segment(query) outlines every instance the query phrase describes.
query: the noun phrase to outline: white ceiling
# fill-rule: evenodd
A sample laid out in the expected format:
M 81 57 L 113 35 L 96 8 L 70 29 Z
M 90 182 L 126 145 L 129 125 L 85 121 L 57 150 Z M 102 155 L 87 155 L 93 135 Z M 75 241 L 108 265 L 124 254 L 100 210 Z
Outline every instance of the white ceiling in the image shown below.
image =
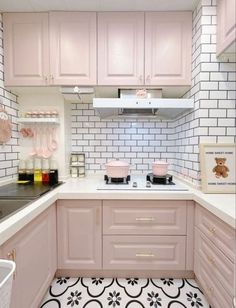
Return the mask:
M 148 11 L 183 10 L 193 10 L 197 4 L 198 0 L 115 0 L 49 0 L 0 0 L 0 11 L 5 12 L 29 12 L 61 10 L 68 11 L 75 11 L 73 10 L 82 11 Z

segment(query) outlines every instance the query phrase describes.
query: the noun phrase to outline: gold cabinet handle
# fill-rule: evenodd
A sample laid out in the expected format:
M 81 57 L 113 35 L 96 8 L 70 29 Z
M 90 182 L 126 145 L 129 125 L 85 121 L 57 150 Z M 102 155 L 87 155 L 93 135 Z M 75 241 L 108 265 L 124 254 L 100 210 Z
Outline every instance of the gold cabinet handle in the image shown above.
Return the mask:
M 11 252 L 7 253 L 7 257 L 8 259 L 13 261 L 16 262 L 16 251 L 14 248 Z M 16 269 L 13 274 L 13 279 L 17 278 L 16 277 Z
M 139 80 L 142 84 L 143 80 L 143 76 L 141 74 L 139 77 Z
M 139 258 L 151 258 L 155 257 L 155 255 L 151 253 L 136 253 L 136 257 Z
M 210 293 L 212 295 L 214 291 L 213 287 L 208 287 L 208 293 Z
M 208 230 L 213 234 L 217 233 L 216 232 L 216 231 L 215 227 L 208 228 Z
M 207 256 L 208 261 L 214 265 L 215 263 L 215 259 L 213 257 Z
M 47 76 L 46 76 L 44 76 L 44 79 L 47 84 L 48 78 Z
M 151 222 L 155 220 L 155 218 L 153 217 L 136 217 L 136 221 L 147 222 Z
M 16 251 L 14 248 L 12 251 L 7 254 L 8 259 L 9 259 L 15 262 L 16 260 Z

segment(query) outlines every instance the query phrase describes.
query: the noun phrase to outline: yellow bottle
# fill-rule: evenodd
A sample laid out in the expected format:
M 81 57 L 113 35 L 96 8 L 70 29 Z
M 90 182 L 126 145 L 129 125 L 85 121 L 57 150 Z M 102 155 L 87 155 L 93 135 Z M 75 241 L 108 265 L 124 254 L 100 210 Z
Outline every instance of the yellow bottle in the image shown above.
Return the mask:
M 39 159 L 35 159 L 34 170 L 34 182 L 42 182 L 42 173 L 41 164 L 41 160 Z

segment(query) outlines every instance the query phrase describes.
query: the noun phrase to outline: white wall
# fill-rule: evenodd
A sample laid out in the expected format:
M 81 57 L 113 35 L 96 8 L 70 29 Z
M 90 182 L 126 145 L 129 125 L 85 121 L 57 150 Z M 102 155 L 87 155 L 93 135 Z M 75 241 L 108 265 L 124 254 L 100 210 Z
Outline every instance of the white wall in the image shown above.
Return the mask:
M 64 99 L 60 93 L 58 88 L 32 88 L 24 89 L 22 88 L 18 90 L 19 98 L 18 98 L 20 109 L 20 115 L 24 116 L 26 111 L 35 110 L 57 110 L 59 114 L 60 123 L 57 127 L 56 139 L 58 143 L 58 149 L 53 153 L 52 159 L 55 159 L 58 163 L 59 171 L 59 175 L 61 179 L 67 177 L 69 172 L 68 161 L 70 149 L 70 139 L 68 135 L 68 130 L 70 133 L 70 124 L 68 120 L 68 115 L 70 107 L 69 105 L 64 103 Z M 20 145 L 20 159 L 26 159 L 30 158 L 29 154 L 32 148 L 32 139 L 24 138 L 21 136 L 19 141 Z M 21 124 L 20 127 L 25 126 Z

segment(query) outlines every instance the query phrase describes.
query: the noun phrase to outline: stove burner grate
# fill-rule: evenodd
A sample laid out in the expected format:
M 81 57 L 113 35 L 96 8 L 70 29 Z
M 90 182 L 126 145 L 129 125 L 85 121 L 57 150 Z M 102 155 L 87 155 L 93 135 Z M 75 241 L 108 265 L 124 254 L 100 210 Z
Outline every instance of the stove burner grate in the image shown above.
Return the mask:
M 104 179 L 106 184 L 118 184 L 116 185 L 128 184 L 130 180 L 130 175 L 126 176 L 128 177 L 118 178 L 109 177 L 106 175 L 105 174 Z
M 174 185 L 176 184 L 172 182 L 173 176 L 169 174 L 168 174 L 164 176 L 157 176 L 152 174 L 154 173 L 149 173 L 148 175 L 147 173 L 146 180 L 148 181 L 155 185 L 155 184 L 170 185 Z

